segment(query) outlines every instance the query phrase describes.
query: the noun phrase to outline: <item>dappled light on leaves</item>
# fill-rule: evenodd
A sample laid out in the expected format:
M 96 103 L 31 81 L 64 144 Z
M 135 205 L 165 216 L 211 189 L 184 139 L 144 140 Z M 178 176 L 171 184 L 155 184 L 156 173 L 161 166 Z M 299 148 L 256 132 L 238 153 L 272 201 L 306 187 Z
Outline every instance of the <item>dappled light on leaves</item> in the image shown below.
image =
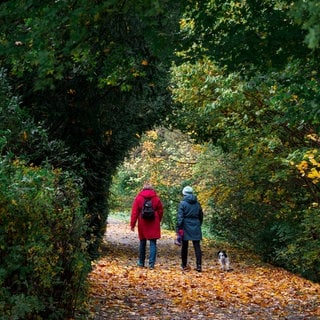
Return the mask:
M 261 262 L 251 255 L 231 248 L 227 248 L 231 257 L 232 271 L 228 272 L 221 272 L 215 256 L 218 249 L 211 241 L 203 241 L 204 261 L 203 272 L 199 273 L 194 270 L 193 250 L 190 250 L 189 259 L 192 270 L 185 272 L 180 269 L 180 249 L 173 244 L 174 234 L 170 232 L 165 231 L 158 243 L 158 258 L 155 269 L 141 268 L 136 267 L 138 248 L 138 242 L 136 234 L 131 232 L 127 224 L 112 220 L 108 225 L 105 245 L 102 258 L 94 263 L 92 272 L 89 277 L 91 285 L 92 311 L 96 315 L 96 319 L 270 319 L 298 318 L 303 319 L 318 319 L 320 315 L 320 285 L 294 275 L 280 268 L 276 268 Z

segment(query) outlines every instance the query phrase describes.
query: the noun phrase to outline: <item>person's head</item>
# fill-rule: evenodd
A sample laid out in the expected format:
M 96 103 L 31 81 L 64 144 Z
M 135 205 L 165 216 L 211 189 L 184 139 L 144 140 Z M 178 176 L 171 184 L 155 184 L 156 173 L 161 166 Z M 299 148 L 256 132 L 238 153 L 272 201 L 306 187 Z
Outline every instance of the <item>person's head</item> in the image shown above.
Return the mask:
M 188 195 L 193 194 L 193 188 L 191 186 L 187 186 L 183 188 L 182 193 L 184 196 Z
M 143 189 L 144 190 L 153 190 L 154 189 L 151 183 L 147 182 L 145 184 L 144 182 Z

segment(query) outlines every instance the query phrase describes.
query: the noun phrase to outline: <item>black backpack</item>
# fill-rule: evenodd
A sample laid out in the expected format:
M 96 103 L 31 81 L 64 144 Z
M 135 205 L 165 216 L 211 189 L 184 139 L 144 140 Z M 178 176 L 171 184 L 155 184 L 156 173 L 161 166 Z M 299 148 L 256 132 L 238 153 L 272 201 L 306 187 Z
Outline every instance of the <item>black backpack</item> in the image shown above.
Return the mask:
M 141 217 L 144 219 L 149 220 L 153 220 L 155 218 L 155 214 L 154 210 L 152 206 L 152 202 L 151 198 L 144 198 L 144 202 L 141 213 Z

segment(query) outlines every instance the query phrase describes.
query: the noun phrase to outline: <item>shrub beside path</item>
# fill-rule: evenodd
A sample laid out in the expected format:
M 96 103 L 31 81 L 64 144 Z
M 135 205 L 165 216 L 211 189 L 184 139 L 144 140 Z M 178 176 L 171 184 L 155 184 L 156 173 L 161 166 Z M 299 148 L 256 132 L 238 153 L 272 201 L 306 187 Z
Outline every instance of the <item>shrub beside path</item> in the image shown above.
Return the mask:
M 124 222 L 113 218 L 109 218 L 101 258 L 93 264 L 93 271 L 89 274 L 90 290 L 90 306 L 93 320 L 116 319 L 129 319 L 150 320 L 157 319 L 170 320 L 227 319 L 238 320 L 259 319 L 316 320 L 320 319 L 320 284 L 313 283 L 282 269 L 263 263 L 253 256 L 231 248 L 227 248 L 231 257 L 231 263 L 233 270 L 229 272 L 221 272 L 214 253 L 219 249 L 214 243 L 204 240 L 202 244 L 203 254 L 203 272 L 199 273 L 193 270 L 195 265 L 193 247 L 189 247 L 189 259 L 192 269 L 184 273 L 180 268 L 180 248 L 174 245 L 174 232 L 162 231 L 162 237 L 158 242 L 158 256 L 156 265 L 154 270 L 136 267 L 139 241 L 136 233 L 131 232 L 128 222 Z

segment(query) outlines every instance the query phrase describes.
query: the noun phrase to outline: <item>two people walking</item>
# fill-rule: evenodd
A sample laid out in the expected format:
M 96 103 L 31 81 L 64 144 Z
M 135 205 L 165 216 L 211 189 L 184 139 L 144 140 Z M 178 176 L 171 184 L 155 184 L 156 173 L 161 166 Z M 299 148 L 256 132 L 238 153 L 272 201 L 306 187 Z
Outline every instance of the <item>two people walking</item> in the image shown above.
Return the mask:
M 147 239 L 150 243 L 149 264 L 149 268 L 153 269 L 156 261 L 157 251 L 157 241 L 161 236 L 161 230 L 160 225 L 163 215 L 163 206 L 161 201 L 156 192 L 150 184 L 145 184 L 142 190 L 135 198 L 132 207 L 130 223 L 131 230 L 134 231 L 136 224 L 138 224 L 139 250 L 139 255 L 138 266 L 144 267 L 145 265 Z M 177 218 L 177 231 L 181 237 L 181 266 L 183 270 L 187 270 L 190 268 L 187 263 L 189 241 L 192 241 L 195 252 L 196 260 L 196 270 L 201 273 L 202 269 L 202 256 L 200 242 L 202 238 L 201 226 L 203 221 L 203 212 L 201 206 L 193 192 L 192 187 L 188 186 L 182 189 L 183 198 L 179 204 Z M 152 205 L 154 213 L 154 219 L 150 220 L 144 219 L 141 216 L 144 200 L 152 198 Z

